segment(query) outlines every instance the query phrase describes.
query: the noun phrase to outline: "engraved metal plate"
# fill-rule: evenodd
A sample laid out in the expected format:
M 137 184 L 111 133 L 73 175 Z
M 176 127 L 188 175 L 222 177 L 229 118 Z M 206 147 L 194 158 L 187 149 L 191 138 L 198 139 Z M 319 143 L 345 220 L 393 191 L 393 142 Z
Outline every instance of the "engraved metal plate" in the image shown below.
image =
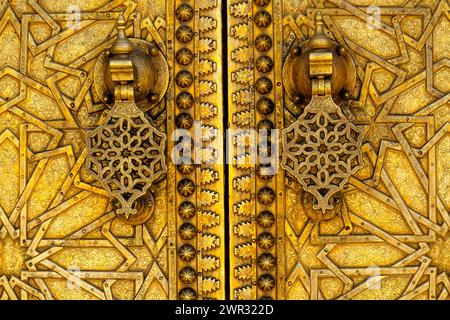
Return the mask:
M 270 299 L 449 299 L 450 290 L 450 203 L 449 4 L 446 0 L 282 0 L 107 0 L 57 1 L 29 0 L 0 2 L 0 228 L 0 299 Z M 322 220 L 313 205 L 313 197 L 291 173 L 278 167 L 276 173 L 257 163 L 242 164 L 235 158 L 229 165 L 227 181 L 224 177 L 226 164 L 217 163 L 224 149 L 223 131 L 227 126 L 245 140 L 243 159 L 268 148 L 248 140 L 250 129 L 286 129 L 296 123 L 310 101 L 308 96 L 298 100 L 289 93 L 294 77 L 286 83 L 282 70 L 292 50 L 314 35 L 314 18 L 319 11 L 323 17 L 325 34 L 351 54 L 355 61 L 355 89 L 334 100 L 347 120 L 365 132 L 360 148 L 364 166 L 348 179 L 333 210 L 327 209 Z M 142 225 L 129 225 L 117 216 L 109 194 L 86 169 L 86 131 L 96 129 L 105 119 L 109 107 L 102 90 L 95 90 L 96 63 L 117 37 L 115 25 L 120 14 L 125 15 L 127 37 L 145 41 L 161 50 L 168 64 L 167 92 L 143 114 L 166 137 L 166 176 L 150 186 L 154 207 L 148 208 L 150 219 Z M 170 152 L 180 142 L 172 135 L 177 128 L 189 131 L 202 155 L 202 162 L 193 161 L 178 165 L 172 162 Z M 226 28 L 227 55 L 222 55 L 222 28 Z M 194 139 L 199 120 L 203 137 Z M 227 11 L 227 21 L 221 19 L 222 5 Z

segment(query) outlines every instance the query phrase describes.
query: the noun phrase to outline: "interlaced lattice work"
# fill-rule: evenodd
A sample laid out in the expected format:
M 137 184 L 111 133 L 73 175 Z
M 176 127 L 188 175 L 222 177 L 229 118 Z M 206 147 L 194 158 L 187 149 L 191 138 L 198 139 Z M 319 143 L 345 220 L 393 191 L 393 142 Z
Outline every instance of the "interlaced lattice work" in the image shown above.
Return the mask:
M 119 201 L 121 207 L 117 209 L 117 214 L 125 214 L 126 218 L 138 212 L 134 206 L 135 200 L 144 195 L 153 182 L 159 178 L 167 170 L 164 157 L 165 135 L 152 126 L 143 114 L 132 101 L 119 101 L 107 116 L 103 125 L 95 129 L 89 134 L 88 145 L 89 155 L 87 159 L 87 166 L 107 191 Z
M 347 182 L 349 177 L 362 167 L 363 162 L 360 150 L 362 139 L 362 135 L 359 129 L 346 119 L 340 108 L 333 102 L 331 96 L 315 96 L 298 119 L 283 131 L 283 143 L 284 149 L 282 166 L 290 173 L 296 177 L 306 191 L 312 193 L 317 201 L 313 204 L 315 210 L 325 211 L 334 207 L 331 201 L 332 196 L 341 190 Z

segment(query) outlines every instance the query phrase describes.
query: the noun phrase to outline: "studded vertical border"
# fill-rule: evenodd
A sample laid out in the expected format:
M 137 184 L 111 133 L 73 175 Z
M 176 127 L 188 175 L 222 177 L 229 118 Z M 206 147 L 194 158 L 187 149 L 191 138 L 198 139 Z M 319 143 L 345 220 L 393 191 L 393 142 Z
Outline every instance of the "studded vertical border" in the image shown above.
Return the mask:
M 256 276 L 254 265 L 256 260 L 255 215 L 255 167 L 251 165 L 240 165 L 238 161 L 250 156 L 253 145 L 245 139 L 251 139 L 246 130 L 253 128 L 255 120 L 253 111 L 254 105 L 254 89 L 252 38 L 252 21 L 251 2 L 240 0 L 228 1 L 228 71 L 231 76 L 228 79 L 228 98 L 229 102 L 228 113 L 229 122 L 227 127 L 237 131 L 230 139 L 234 150 L 237 146 L 237 139 L 244 139 L 245 155 L 238 158 L 235 152 L 228 154 L 229 168 L 229 181 L 231 189 L 229 201 L 230 211 L 229 215 L 230 253 L 230 299 L 253 299 L 257 296 L 255 290 Z
M 252 8 L 253 16 L 253 40 L 255 95 L 254 99 L 255 109 L 255 126 L 259 136 L 262 130 L 269 132 L 275 128 L 275 89 L 276 85 L 274 64 L 275 54 L 274 43 L 273 0 L 254 0 Z M 276 223 L 276 180 L 275 175 L 264 172 L 267 168 L 259 162 L 259 157 L 257 157 L 256 178 L 256 260 L 255 264 L 257 280 L 256 286 L 257 290 L 256 298 L 265 299 L 276 299 Z M 258 147 L 257 154 L 261 154 L 274 152 L 268 144 L 265 148 L 257 139 Z
M 280 14 L 281 6 L 280 1 L 264 0 L 254 0 L 252 1 L 230 1 L 229 6 L 229 51 L 228 62 L 230 67 L 229 90 L 231 106 L 229 110 L 230 128 L 237 130 L 234 137 L 234 142 L 240 138 L 247 137 L 245 158 L 249 161 L 256 157 L 256 164 L 241 164 L 235 156 L 230 172 L 230 180 L 233 190 L 231 197 L 230 235 L 232 240 L 231 271 L 231 299 L 273 299 L 277 297 L 276 281 L 277 233 L 277 221 L 283 221 L 278 218 L 277 211 L 282 211 L 277 205 L 277 198 L 284 195 L 277 193 L 277 186 L 280 182 L 279 174 L 269 174 L 270 167 L 259 163 L 259 154 L 272 154 L 271 144 L 265 145 L 259 143 L 259 131 L 277 128 L 282 120 L 280 110 L 282 89 L 281 80 L 281 57 L 276 56 L 281 53 L 281 27 L 275 24 L 281 22 Z M 256 129 L 257 134 L 255 136 L 247 129 Z M 276 145 L 279 141 L 272 141 L 269 133 L 269 142 Z M 278 139 L 275 135 L 273 139 Z
M 220 299 L 225 297 L 224 288 L 225 275 L 223 266 L 224 248 L 223 242 L 224 230 L 223 225 L 224 221 L 222 204 L 224 186 L 222 165 L 215 162 L 222 148 L 219 135 L 222 131 L 222 91 L 217 82 L 221 80 L 221 40 L 220 4 L 217 0 L 205 1 L 192 1 L 184 0 L 174 2 L 174 74 L 175 109 L 173 121 L 176 129 L 181 129 L 189 133 L 195 143 L 192 147 L 190 157 L 186 163 L 175 165 L 176 191 L 176 220 L 177 246 L 178 298 L 183 300 L 216 298 Z

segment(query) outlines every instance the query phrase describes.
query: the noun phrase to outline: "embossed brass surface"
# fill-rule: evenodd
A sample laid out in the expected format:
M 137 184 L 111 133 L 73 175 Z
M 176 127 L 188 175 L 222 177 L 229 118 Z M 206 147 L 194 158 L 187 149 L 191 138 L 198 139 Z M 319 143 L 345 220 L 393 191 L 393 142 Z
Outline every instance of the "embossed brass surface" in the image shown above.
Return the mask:
M 302 186 L 303 190 L 312 194 L 313 198 L 312 211 L 321 211 L 322 215 L 305 210 L 309 217 L 315 221 L 330 220 L 334 215 L 325 215 L 326 211 L 334 212 L 334 206 L 340 203 L 342 197 L 340 193 L 352 175 L 363 167 L 361 148 L 363 137 L 361 130 L 347 119 L 340 108 L 332 99 L 343 90 L 350 93 L 353 89 L 355 75 L 349 74 L 355 71 L 354 64 L 346 50 L 330 40 L 324 33 L 322 15 L 317 11 L 315 19 L 315 34 L 305 43 L 306 51 L 303 46 L 294 48 L 292 54 L 301 62 L 286 61 L 284 67 L 285 82 L 293 74 L 297 74 L 294 88 L 285 85 L 286 91 L 294 90 L 293 98 L 297 102 L 301 101 L 302 92 L 305 83 L 309 83 L 310 93 L 303 92 L 303 96 L 309 96 L 311 100 L 305 107 L 299 118 L 287 128 L 283 130 L 282 153 L 282 168 L 295 177 Z M 310 201 L 306 194 L 301 201 L 306 204 Z M 309 75 L 305 76 L 303 70 L 307 70 Z
M 125 34 L 126 22 L 122 14 L 118 20 L 118 35 L 108 52 L 109 58 L 102 75 L 106 78 L 104 83 L 112 83 L 109 89 L 114 95 L 114 105 L 99 127 L 88 133 L 86 142 L 88 151 L 87 167 L 100 183 L 110 196 L 115 198 L 116 213 L 126 217 L 123 220 L 133 224 L 142 224 L 148 220 L 155 204 L 153 194 L 146 196 L 152 184 L 160 178 L 167 170 L 165 154 L 166 135 L 153 126 L 142 112 L 151 108 L 145 105 L 145 97 L 140 98 L 144 101 L 141 111 L 136 104 L 135 90 L 138 95 L 143 91 L 150 96 L 149 100 L 156 104 L 167 90 L 167 86 L 163 87 L 163 92 L 152 93 L 149 87 L 156 82 L 168 83 L 168 67 L 160 51 L 154 46 L 150 45 L 147 53 L 140 53 Z M 159 63 L 151 61 L 156 59 L 165 67 L 152 70 L 152 65 Z M 142 203 L 139 212 L 137 206 L 138 200 Z M 132 58 L 133 54 L 141 59 Z
M 64 1 L 26 0 L 0 2 L 0 176 L 3 185 L 0 190 L 0 299 L 204 299 L 225 297 L 224 242 L 224 182 L 222 165 L 205 161 L 223 147 L 216 131 L 222 130 L 221 39 L 221 1 L 157 0 L 70 0 Z M 85 142 L 87 134 L 107 124 L 107 138 L 94 135 L 98 142 L 110 139 L 116 152 L 135 155 L 136 149 L 128 149 L 121 135 L 133 126 L 138 132 L 143 125 L 150 131 L 138 137 L 140 144 L 154 144 L 150 155 L 161 163 L 152 170 L 138 172 L 152 180 L 145 195 L 139 198 L 134 209 L 144 214 L 138 220 L 115 214 L 122 207 L 114 205 L 109 193 L 85 167 L 88 154 Z M 170 152 L 175 144 L 172 134 L 177 127 L 194 132 L 193 121 L 202 120 L 204 162 L 194 166 L 177 167 L 171 160 Z M 111 47 L 117 38 L 116 22 L 121 14 L 126 22 L 124 31 L 133 46 L 133 52 L 126 54 L 124 61 L 109 62 L 124 53 Z M 112 170 L 120 169 L 110 153 L 107 157 Z M 94 144 L 94 152 L 104 153 L 110 148 Z M 124 86 L 115 95 L 116 82 Z M 121 130 L 114 130 L 117 123 L 123 124 Z M 180 117 L 192 120 L 179 123 Z
M 0 2 L 0 246 L 0 299 L 319 299 L 448 299 L 450 291 L 450 117 L 449 92 L 450 6 L 448 0 L 113 0 L 25 0 Z M 87 156 L 86 135 L 107 122 L 116 101 L 129 98 L 132 91 L 135 103 L 123 116 L 136 112 L 167 139 L 158 146 L 168 170 L 156 178 L 133 208 L 144 214 L 132 223 L 117 212 L 120 207 L 86 167 Z M 325 210 L 317 210 L 315 198 L 290 171 L 281 169 L 283 129 L 292 128 L 294 133 L 309 121 L 302 116 L 315 93 L 341 115 L 342 125 L 352 124 L 361 130 L 363 167 L 354 173 Z M 322 53 L 302 62 L 308 51 L 307 41 L 313 37 L 317 12 L 322 15 L 324 35 L 339 46 L 334 47 L 339 58 L 354 60 L 355 68 L 337 63 L 333 54 Z M 126 34 L 134 49 L 126 58 L 138 67 L 131 83 L 130 63 L 108 64 L 115 52 L 107 53 L 117 38 L 116 22 L 123 14 Z M 247 154 L 232 158 L 226 178 L 221 160 L 224 148 L 222 136 L 225 128 L 238 129 L 229 143 L 242 144 Z M 261 130 L 256 139 L 269 129 L 278 129 L 281 134 L 272 136 L 268 144 L 254 143 L 251 129 Z M 265 163 L 250 162 L 254 153 L 275 154 L 279 162 L 274 168 Z M 174 164 L 171 153 L 178 146 L 192 148 L 195 152 L 184 154 L 186 162 Z M 227 55 L 222 55 L 222 26 L 227 34 Z M 173 133 L 180 128 L 192 135 L 192 142 Z M 314 68 L 295 71 L 297 66 L 311 63 Z M 115 79 L 126 87 L 115 94 Z M 331 97 L 323 95 L 329 76 Z M 227 21 L 222 21 L 221 8 L 226 10 Z M 228 73 L 222 75 L 225 58 Z
M 332 209 L 317 212 L 313 206 L 314 196 L 307 192 L 292 172 L 281 170 L 274 176 L 261 175 L 258 165 L 231 165 L 228 177 L 232 188 L 229 207 L 231 243 L 230 299 L 447 299 L 450 291 L 449 280 L 450 263 L 449 256 L 450 197 L 449 180 L 450 141 L 449 130 L 449 4 L 447 0 L 411 1 L 389 0 L 229 0 L 228 7 L 229 120 L 231 129 L 243 129 L 269 127 L 288 130 L 294 137 L 291 145 L 303 146 L 301 128 L 310 127 L 315 122 L 305 116 L 306 106 L 310 103 L 312 92 L 307 66 L 312 63 L 321 68 L 320 73 L 330 72 L 326 54 L 311 60 L 308 54 L 303 62 L 299 58 L 306 49 L 306 41 L 314 35 L 314 17 L 321 12 L 325 35 L 341 47 L 338 53 L 353 55 L 356 66 L 353 79 L 342 78 L 345 68 L 333 60 L 331 85 L 336 106 L 349 122 L 360 128 L 364 136 L 361 149 L 364 167 L 352 176 Z M 332 100 L 317 103 L 318 111 L 323 103 L 332 105 Z M 298 169 L 305 165 L 300 156 Z M 279 157 L 288 156 L 282 149 Z M 250 143 L 247 150 L 248 154 L 252 152 Z M 353 80 L 357 86 L 350 88 Z

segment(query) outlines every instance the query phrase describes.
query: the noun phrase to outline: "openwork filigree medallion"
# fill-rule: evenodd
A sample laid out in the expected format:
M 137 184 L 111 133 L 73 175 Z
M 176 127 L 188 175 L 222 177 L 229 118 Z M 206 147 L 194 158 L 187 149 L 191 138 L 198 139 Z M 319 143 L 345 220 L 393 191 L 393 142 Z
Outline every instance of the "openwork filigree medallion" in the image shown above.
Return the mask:
M 283 130 L 283 142 L 284 148 L 282 164 L 287 171 L 296 177 L 306 191 L 312 193 L 317 201 L 313 206 L 314 209 L 323 211 L 333 209 L 332 196 L 341 190 L 351 175 L 361 168 L 363 163 L 360 149 L 362 141 L 362 134 L 356 126 L 347 120 L 345 116 L 329 95 L 324 96 L 315 96 L 299 118 L 287 128 Z
M 284 79 L 289 79 L 294 74 L 300 74 L 294 86 L 288 81 L 285 87 L 288 95 L 294 100 L 301 94 L 311 97 L 310 103 L 306 106 L 298 119 L 283 131 L 283 150 L 282 167 L 295 177 L 300 183 L 305 191 L 313 195 L 312 209 L 322 212 L 320 220 L 328 220 L 333 216 L 326 213 L 327 209 L 333 211 L 334 205 L 340 201 L 337 194 L 348 181 L 349 177 L 363 166 L 361 149 L 362 135 L 359 129 L 347 119 L 338 105 L 333 101 L 333 97 L 354 87 L 354 78 L 352 74 L 354 64 L 347 50 L 330 40 L 324 31 L 322 15 L 318 12 L 315 18 L 315 34 L 303 44 L 303 48 L 297 46 L 291 53 L 292 59 L 284 65 Z M 306 81 L 311 87 L 310 92 L 306 93 L 303 85 Z M 303 199 L 308 202 L 308 197 Z
M 133 205 L 136 199 L 144 195 L 153 182 L 159 178 L 166 170 L 164 151 L 166 136 L 151 125 L 133 101 L 119 101 L 114 107 L 106 118 L 104 124 L 91 132 L 88 139 L 88 145 L 89 155 L 87 164 L 89 168 L 105 189 L 119 201 L 121 207 L 117 209 L 117 214 L 123 214 L 127 217 L 138 212 Z
M 150 186 L 167 170 L 164 154 L 166 135 L 151 125 L 140 108 L 136 105 L 135 84 L 143 88 L 148 85 L 139 82 L 150 74 L 155 78 L 157 70 L 152 69 L 151 57 L 158 57 L 158 51 L 155 47 L 149 50 L 149 55 L 143 54 L 144 60 L 133 58 L 136 49 L 132 42 L 128 39 L 125 32 L 126 26 L 125 18 L 121 15 L 118 20 L 118 36 L 110 49 L 108 68 L 105 73 L 113 84 L 114 98 L 114 107 L 108 113 L 103 124 L 90 133 L 87 140 L 88 152 L 87 165 L 106 191 L 118 201 L 117 214 L 127 217 L 134 216 L 129 222 L 143 222 L 142 217 L 135 219 L 138 212 L 136 200 L 145 195 Z M 162 94 L 152 94 L 156 102 Z

